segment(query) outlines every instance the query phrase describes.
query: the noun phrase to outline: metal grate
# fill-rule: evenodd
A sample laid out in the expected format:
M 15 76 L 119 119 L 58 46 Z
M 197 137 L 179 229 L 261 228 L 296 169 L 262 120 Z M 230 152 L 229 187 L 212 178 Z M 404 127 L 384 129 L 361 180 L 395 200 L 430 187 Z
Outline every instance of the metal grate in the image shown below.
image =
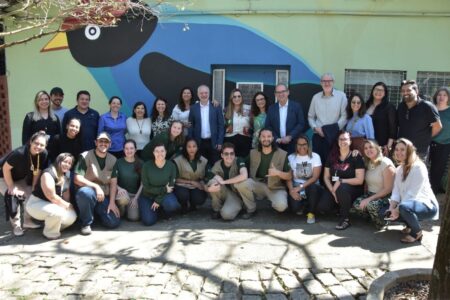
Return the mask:
M 225 104 L 225 69 L 214 69 L 213 72 L 213 78 L 212 95 L 213 95 L 212 99 L 220 102 L 223 108 Z
M 422 98 L 431 101 L 433 96 L 437 89 L 443 86 L 450 87 L 450 72 L 444 72 L 422 71 L 417 71 L 417 81 L 419 88 L 419 92 Z
M 400 86 L 402 80 L 406 79 L 406 71 L 392 70 L 346 69 L 345 72 L 345 81 L 344 90 L 348 98 L 352 93 L 356 92 L 360 93 L 366 101 L 369 97 L 371 89 L 376 82 L 383 82 L 387 85 L 389 93 L 389 101 L 396 106 L 401 100 Z

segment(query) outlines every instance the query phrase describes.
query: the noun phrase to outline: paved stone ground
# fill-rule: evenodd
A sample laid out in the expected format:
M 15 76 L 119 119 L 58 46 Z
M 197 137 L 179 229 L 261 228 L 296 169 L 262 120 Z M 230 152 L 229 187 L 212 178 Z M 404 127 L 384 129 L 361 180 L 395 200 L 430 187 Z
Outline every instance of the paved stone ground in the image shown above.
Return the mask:
M 425 235 L 422 244 L 404 245 L 399 242 L 401 225 L 390 226 L 388 230 L 377 232 L 365 219 L 353 218 L 353 226 L 344 232 L 334 231 L 335 217 L 318 217 L 319 222 L 313 225 L 305 225 L 305 217 L 276 213 L 265 203 L 259 203 L 257 216 L 251 220 L 239 219 L 233 222 L 210 220 L 208 207 L 170 221 L 162 221 L 148 229 L 139 223 L 124 222 L 118 230 L 108 231 L 96 225 L 91 236 L 85 237 L 78 234 L 79 226 L 74 226 L 63 233 L 63 238 L 55 241 L 48 241 L 43 238 L 40 230 L 28 230 L 24 237 L 12 237 L 9 225 L 3 221 L 0 225 L 0 299 L 247 299 L 364 299 L 370 283 L 386 271 L 408 267 L 432 267 L 439 228 L 438 222 L 429 222 L 424 225 Z M 0 217 L 4 217 L 2 207 Z

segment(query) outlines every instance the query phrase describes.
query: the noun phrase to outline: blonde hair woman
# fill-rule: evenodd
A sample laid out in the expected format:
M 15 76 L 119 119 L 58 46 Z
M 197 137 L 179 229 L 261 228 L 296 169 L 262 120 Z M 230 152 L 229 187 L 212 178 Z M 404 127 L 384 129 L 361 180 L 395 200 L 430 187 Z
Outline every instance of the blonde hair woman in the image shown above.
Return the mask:
M 395 171 L 395 167 L 392 161 L 388 157 L 383 156 L 382 149 L 375 140 L 366 140 L 363 144 L 363 156 L 366 168 L 365 177 L 365 181 L 367 188 L 367 193 L 357 198 L 353 204 L 353 206 L 357 211 L 370 216 L 371 220 L 375 223 L 376 227 L 380 229 L 385 225 L 385 221 L 380 216 L 380 211 L 383 207 L 385 209 L 389 204 L 389 199 L 393 186 Z
M 226 131 L 224 141 L 230 143 L 231 143 L 235 146 L 235 150 L 236 156 L 241 157 L 245 157 L 249 154 L 251 147 L 250 122 L 250 119 L 247 113 L 244 112 L 244 103 L 241 91 L 238 89 L 233 89 L 230 94 L 230 96 L 225 115 L 225 123 Z
M 390 220 L 398 220 L 406 223 L 406 227 L 402 231 L 405 235 L 400 241 L 404 243 L 411 243 L 422 240 L 422 232 L 419 220 L 431 219 L 438 220 L 439 212 L 439 206 L 430 184 L 427 169 L 425 165 L 418 156 L 415 148 L 411 141 L 405 138 L 401 138 L 396 141 L 394 153 L 394 158 L 399 164 L 396 171 L 393 190 L 391 196 L 389 209 L 386 212 L 386 216 L 389 216 Z

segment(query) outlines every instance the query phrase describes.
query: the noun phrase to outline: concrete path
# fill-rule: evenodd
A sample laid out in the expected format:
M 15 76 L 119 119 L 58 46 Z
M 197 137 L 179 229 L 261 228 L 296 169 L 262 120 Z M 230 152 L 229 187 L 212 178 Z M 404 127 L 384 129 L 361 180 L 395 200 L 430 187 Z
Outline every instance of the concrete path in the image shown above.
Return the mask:
M 168 221 L 164 220 L 148 228 L 139 223 L 125 222 L 116 230 L 110 231 L 95 225 L 91 236 L 80 236 L 78 225 L 64 231 L 61 240 L 47 241 L 41 234 L 41 230 L 28 230 L 23 237 L 12 237 L 9 225 L 2 221 L 0 225 L 0 299 L 61 299 L 65 298 L 120 299 L 305 299 L 363 299 L 370 282 L 386 271 L 412 267 L 432 267 L 440 222 L 427 222 L 424 227 L 425 235 L 421 244 L 406 245 L 399 243 L 401 225 L 389 226 L 388 230 L 378 231 L 365 220 L 355 216 L 352 220 L 352 227 L 344 231 L 335 231 L 336 217 L 318 217 L 318 223 L 311 225 L 305 224 L 305 216 L 296 216 L 288 213 L 278 214 L 265 203 L 259 203 L 258 213 L 253 219 L 230 222 L 210 220 L 208 208 L 201 208 L 196 212 Z

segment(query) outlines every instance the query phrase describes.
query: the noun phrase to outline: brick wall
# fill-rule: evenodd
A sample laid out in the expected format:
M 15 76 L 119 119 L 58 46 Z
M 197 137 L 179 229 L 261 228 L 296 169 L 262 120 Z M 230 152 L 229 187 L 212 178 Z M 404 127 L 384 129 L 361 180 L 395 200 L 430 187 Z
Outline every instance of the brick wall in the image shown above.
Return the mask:
M 11 150 L 11 132 L 9 114 L 8 92 L 7 85 L 7 81 L 6 76 L 2 75 L 4 76 L 0 76 L 0 158 Z

